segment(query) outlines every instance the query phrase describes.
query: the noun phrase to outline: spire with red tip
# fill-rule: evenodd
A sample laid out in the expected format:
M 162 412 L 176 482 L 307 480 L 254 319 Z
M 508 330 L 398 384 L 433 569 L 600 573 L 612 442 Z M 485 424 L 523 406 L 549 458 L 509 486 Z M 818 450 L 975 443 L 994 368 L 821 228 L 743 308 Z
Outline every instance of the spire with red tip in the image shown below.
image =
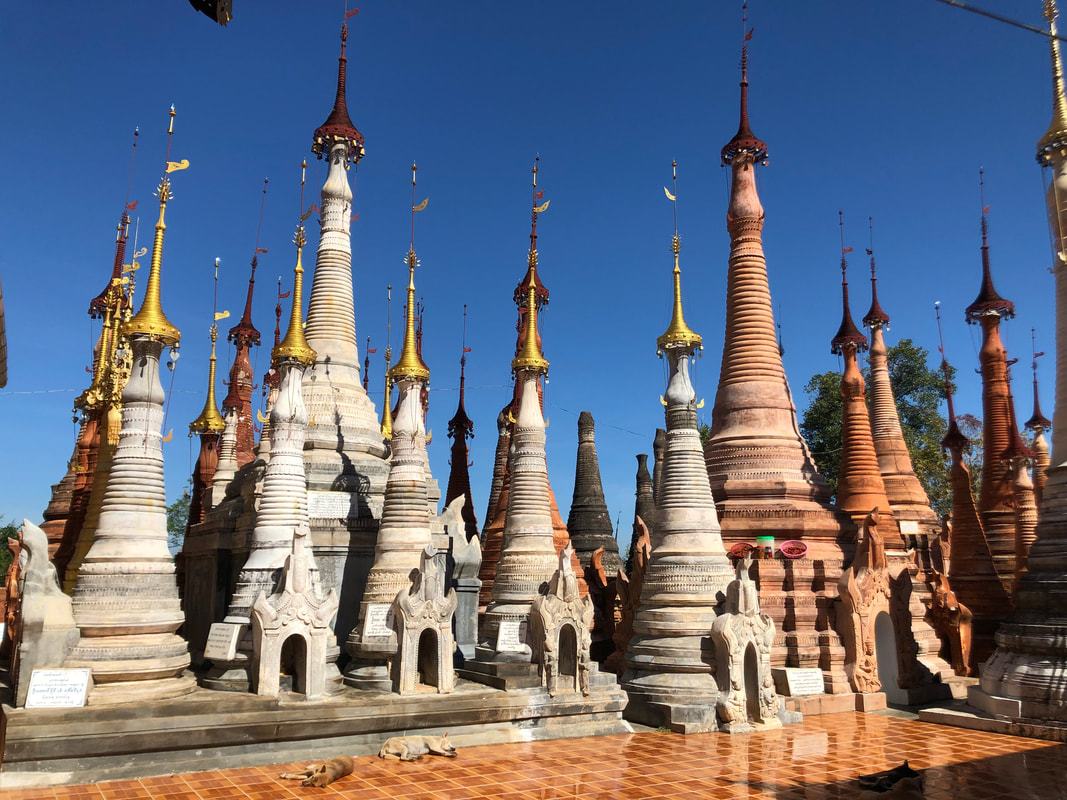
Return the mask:
M 747 93 L 749 84 L 747 80 L 747 43 L 751 39 L 754 29 L 747 29 L 747 1 L 743 6 L 743 40 L 741 50 L 741 68 L 742 76 L 740 84 L 741 91 L 740 108 L 740 121 L 738 130 L 734 137 L 724 146 L 721 152 L 721 158 L 724 165 L 730 163 L 737 154 L 743 152 L 751 154 L 753 162 L 765 161 L 768 155 L 766 144 L 755 136 L 750 127 L 748 115 L 747 100 Z
M 347 22 L 343 22 L 341 30 L 341 50 L 338 69 L 337 90 L 334 106 L 325 122 L 315 130 L 312 150 L 320 159 L 328 153 L 333 144 L 342 142 L 348 144 L 347 159 L 356 164 L 364 154 L 364 141 L 363 136 L 354 125 L 348 113 L 346 101 L 346 74 L 347 62 L 345 50 L 348 33 Z M 346 13 L 345 18 L 354 15 L 358 10 Z
M 839 223 L 841 230 L 842 256 L 841 260 L 843 311 L 842 323 L 836 335 L 831 341 L 831 353 L 839 355 L 844 354 L 845 348 L 851 345 L 861 352 L 867 349 L 867 338 L 856 326 L 851 315 L 849 301 L 847 277 L 847 262 L 845 255 L 853 249 L 844 247 L 843 232 L 843 213 L 839 210 Z
M 237 343 L 238 347 L 256 345 L 261 344 L 261 336 L 259 331 L 255 328 L 251 318 L 254 286 L 256 269 L 258 265 L 258 255 L 267 252 L 266 248 L 260 248 L 258 244 L 268 183 L 268 179 L 265 178 L 255 245 L 254 254 L 251 260 L 251 271 L 245 306 L 239 323 L 230 329 L 228 335 L 228 341 Z
M 117 230 L 116 244 L 112 275 L 107 285 L 102 292 L 90 301 L 88 312 L 91 318 L 96 319 L 103 317 L 108 305 L 108 295 L 117 286 L 116 281 L 121 280 L 128 237 L 128 229 L 130 222 L 129 211 L 136 207 L 136 203 L 130 203 L 129 198 L 134 159 L 139 133 L 139 129 L 135 128 L 132 148 L 126 200 Z M 124 308 L 129 301 L 124 295 L 120 302 Z
M 1014 317 L 1014 304 L 1010 301 L 1003 298 L 996 292 L 991 274 L 989 257 L 987 216 L 989 207 L 984 204 L 984 170 L 980 170 L 980 187 L 982 207 L 981 222 L 981 234 L 982 238 L 981 253 L 983 276 L 980 291 L 974 302 L 965 309 L 966 318 L 969 323 L 974 323 L 987 314 L 994 314 L 1001 317 Z
M 1036 332 L 1032 327 L 1032 343 L 1033 361 L 1032 359 L 1034 410 L 1032 416 L 1023 424 L 1027 429 L 1034 430 L 1044 430 L 1050 428 L 1052 423 L 1041 412 L 1039 401 L 1039 394 L 1037 372 L 1037 358 L 1043 356 L 1045 352 L 1036 352 Z
M 870 258 L 872 301 L 870 308 L 862 321 L 864 326 L 872 328 L 876 325 L 889 326 L 890 320 L 889 316 L 881 307 L 878 300 L 875 258 L 873 254 L 873 219 L 869 216 L 870 240 L 870 247 L 866 251 Z

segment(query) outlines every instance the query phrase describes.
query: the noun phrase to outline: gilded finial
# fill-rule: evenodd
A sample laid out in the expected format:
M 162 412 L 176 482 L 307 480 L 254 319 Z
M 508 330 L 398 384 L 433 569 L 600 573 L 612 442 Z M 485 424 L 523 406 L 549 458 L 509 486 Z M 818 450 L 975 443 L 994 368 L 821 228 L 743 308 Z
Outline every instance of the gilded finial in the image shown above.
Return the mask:
M 166 206 L 171 197 L 169 173 L 189 167 L 188 159 L 177 162 L 169 161 L 171 141 L 176 113 L 173 104 L 169 112 L 168 143 L 164 174 L 157 191 L 159 199 L 159 217 L 155 228 L 156 232 L 153 248 L 150 273 L 146 286 L 144 299 L 140 310 L 125 324 L 123 333 L 128 336 L 140 335 L 159 340 L 165 345 L 176 347 L 180 340 L 180 332 L 166 317 L 162 309 L 160 293 L 160 278 L 165 230 L 165 214 Z
M 664 187 L 664 191 L 674 208 L 674 234 L 672 238 L 672 249 L 674 260 L 673 276 L 674 290 L 674 298 L 671 322 L 666 332 L 657 339 L 657 347 L 661 355 L 664 350 L 676 348 L 702 349 L 702 337 L 691 330 L 685 322 L 682 304 L 681 294 L 679 257 L 680 249 L 680 238 L 678 234 L 677 215 L 677 185 L 676 162 L 672 162 L 672 181 L 673 193 Z
M 547 374 L 549 364 L 538 345 L 536 288 L 536 266 L 531 266 L 530 278 L 527 287 L 526 325 L 524 339 L 520 351 L 512 361 L 512 371 L 529 370 L 535 371 L 539 374 Z
M 419 264 L 414 247 L 414 226 L 415 214 L 427 207 L 428 197 L 418 205 L 415 204 L 415 194 L 417 166 L 414 162 L 411 167 L 412 176 L 411 242 L 407 258 L 409 277 L 407 289 L 407 303 L 405 309 L 405 334 L 400 357 L 388 374 L 392 381 L 411 380 L 428 381 L 430 372 L 420 356 L 416 344 L 416 328 L 415 319 L 416 313 L 414 276 L 416 268 Z
M 1054 0 L 1044 0 L 1044 16 L 1049 25 L 1049 41 L 1052 71 L 1053 115 L 1049 128 L 1037 143 L 1037 160 L 1043 167 L 1050 164 L 1054 153 L 1059 152 L 1062 158 L 1067 148 L 1067 96 L 1065 96 L 1064 73 L 1056 22 L 1059 13 Z
M 272 349 L 272 361 L 277 362 L 284 360 L 294 360 L 306 366 L 313 364 L 317 354 L 308 344 L 304 332 L 302 309 L 302 284 L 304 271 L 302 265 L 302 250 L 306 243 L 306 237 L 303 224 L 303 214 L 296 230 L 294 240 L 297 250 L 296 264 L 294 270 L 293 300 L 288 329 L 284 339 Z M 303 160 L 302 165 L 300 210 L 303 211 L 303 200 L 307 163 Z

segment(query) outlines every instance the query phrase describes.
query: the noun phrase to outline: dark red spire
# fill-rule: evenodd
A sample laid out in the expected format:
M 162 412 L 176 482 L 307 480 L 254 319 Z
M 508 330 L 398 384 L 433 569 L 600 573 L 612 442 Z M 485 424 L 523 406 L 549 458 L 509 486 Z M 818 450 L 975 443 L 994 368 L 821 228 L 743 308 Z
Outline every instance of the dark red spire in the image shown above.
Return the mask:
M 131 149 L 131 157 L 127 191 L 124 208 L 117 229 L 116 247 L 111 278 L 102 292 L 90 301 L 88 313 L 94 319 L 103 317 L 107 306 L 107 297 L 113 288 L 113 281 L 121 279 L 130 222 L 129 211 L 135 208 L 137 204 L 129 202 L 130 187 L 132 183 L 132 173 L 139 129 L 135 127 L 133 143 Z M 123 308 L 128 301 L 124 292 L 121 303 Z
M 254 326 L 251 319 L 253 295 L 256 269 L 258 265 L 258 254 L 267 252 L 265 248 L 261 249 L 258 245 L 268 183 L 268 179 L 264 179 L 263 194 L 261 201 L 261 207 L 253 256 L 251 260 L 251 272 L 243 314 L 238 324 L 230 329 L 228 335 L 228 341 L 232 342 L 236 341 L 238 346 L 248 347 L 252 345 L 260 345 L 261 339 L 260 333 Z
M 741 51 L 741 64 L 742 78 L 740 84 L 741 91 L 740 108 L 740 121 L 738 130 L 734 137 L 724 146 L 721 152 L 722 164 L 728 164 L 740 153 L 747 153 L 751 155 L 754 162 L 764 161 L 768 157 L 766 144 L 755 136 L 750 127 L 747 104 L 747 93 L 749 84 L 747 80 L 747 42 L 751 39 L 754 29 L 745 30 L 747 23 L 747 3 L 743 3 L 743 39 Z
M 869 216 L 869 224 L 871 228 L 871 247 L 866 251 L 870 258 L 872 297 L 872 302 L 870 308 L 862 320 L 863 326 L 870 327 L 878 323 L 888 328 L 890 321 L 889 315 L 881 308 L 878 300 L 877 289 L 876 267 L 873 252 L 873 221 Z
M 849 345 L 855 345 L 859 352 L 867 349 L 867 338 L 856 326 L 851 316 L 846 273 L 848 268 L 845 254 L 853 248 L 845 248 L 843 244 L 843 215 L 839 210 L 839 216 L 842 233 L 842 255 L 841 260 L 842 282 L 843 314 L 841 325 L 836 335 L 831 341 L 831 353 L 840 355 L 844 353 L 844 348 Z
M 341 53 L 339 59 L 337 90 L 334 106 L 325 122 L 314 132 L 313 151 L 320 158 L 328 152 L 334 142 L 344 142 L 348 144 L 348 158 L 354 162 L 358 162 L 364 154 L 364 137 L 354 126 L 348 112 L 346 102 L 346 72 L 347 60 L 345 54 L 345 45 L 348 34 L 347 24 L 343 22 L 341 30 Z
M 1025 426 L 1028 429 L 1033 430 L 1050 428 L 1052 423 L 1041 412 L 1039 401 L 1039 394 L 1037 372 L 1037 358 L 1044 355 L 1045 353 L 1036 351 L 1035 331 L 1032 327 L 1032 346 L 1033 358 L 1032 362 L 1033 378 L 1033 406 L 1034 410 L 1030 419 L 1026 421 Z
M 941 368 L 945 383 L 945 395 L 947 400 L 948 414 L 948 429 L 941 442 L 941 447 L 954 453 L 958 450 L 961 454 L 969 445 L 970 441 L 959 428 L 956 419 L 950 377 L 950 366 L 945 355 L 941 325 L 939 303 L 935 303 L 935 311 L 939 336 L 939 351 L 942 355 Z
M 1010 301 L 1003 298 L 996 292 L 991 274 L 989 258 L 989 251 L 987 239 L 988 229 L 987 215 L 989 207 L 983 205 L 980 224 L 982 237 L 981 256 L 983 271 L 982 282 L 979 293 L 974 302 L 965 309 L 966 319 L 969 323 L 975 323 L 982 317 L 988 314 L 995 314 L 1002 317 L 1014 317 L 1014 304 Z M 983 171 L 980 170 L 980 183 L 982 187 L 982 201 L 984 205 L 984 188 Z

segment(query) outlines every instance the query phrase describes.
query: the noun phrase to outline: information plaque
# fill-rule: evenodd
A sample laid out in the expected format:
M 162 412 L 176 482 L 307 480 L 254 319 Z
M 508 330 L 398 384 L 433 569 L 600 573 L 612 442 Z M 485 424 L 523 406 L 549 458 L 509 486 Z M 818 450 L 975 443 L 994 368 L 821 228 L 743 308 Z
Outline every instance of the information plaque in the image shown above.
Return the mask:
M 34 669 L 31 674 L 29 687 L 25 704 L 27 708 L 60 708 L 81 707 L 85 704 L 91 669 L 83 669 Z

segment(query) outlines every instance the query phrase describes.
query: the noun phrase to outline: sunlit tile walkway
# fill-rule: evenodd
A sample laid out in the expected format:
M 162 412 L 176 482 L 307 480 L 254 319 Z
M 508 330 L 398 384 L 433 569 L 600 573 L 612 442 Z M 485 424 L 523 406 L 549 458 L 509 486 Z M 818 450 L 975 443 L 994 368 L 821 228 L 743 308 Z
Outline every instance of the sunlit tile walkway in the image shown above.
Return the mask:
M 427 757 L 423 762 L 402 763 L 365 756 L 356 760 L 356 772 L 325 788 L 302 788 L 297 781 L 280 781 L 278 774 L 298 765 L 281 765 L 41 790 L 24 790 L 2 793 L 3 800 L 74 798 L 78 800 L 222 800 L 226 798 L 261 800 L 338 796 L 355 800 L 439 800 L 580 798 L 622 800 L 721 798 L 779 798 L 815 800 L 858 797 L 857 774 L 885 769 L 906 759 L 925 776 L 926 798 L 980 800 L 1055 800 L 1067 797 L 1067 745 L 996 734 L 976 732 L 870 714 L 818 716 L 781 730 L 747 735 L 714 734 L 687 736 L 656 732 L 594 738 L 462 748 L 456 760 Z

